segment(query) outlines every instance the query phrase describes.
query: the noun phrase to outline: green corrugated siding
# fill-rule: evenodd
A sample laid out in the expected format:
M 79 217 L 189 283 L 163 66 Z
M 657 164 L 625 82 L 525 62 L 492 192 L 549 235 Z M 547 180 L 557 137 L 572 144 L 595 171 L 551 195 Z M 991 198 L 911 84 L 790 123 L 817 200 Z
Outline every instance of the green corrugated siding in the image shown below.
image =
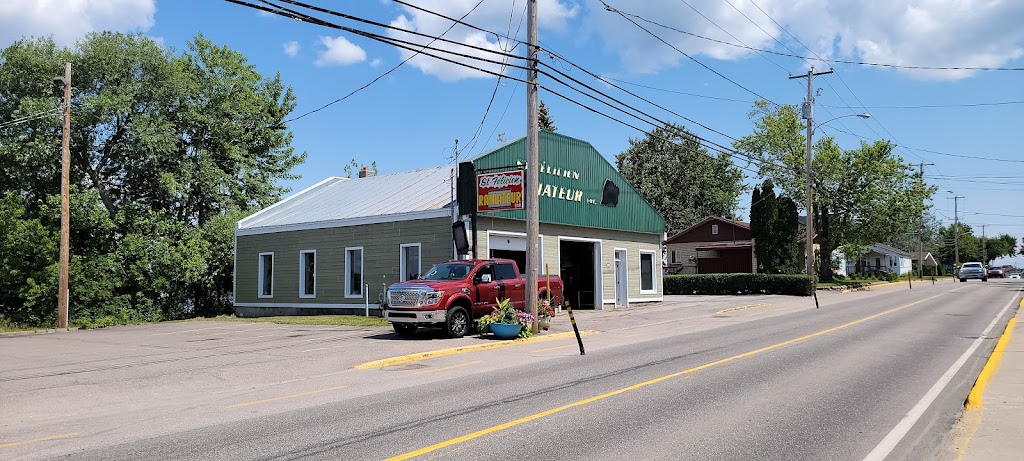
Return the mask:
M 550 192 L 552 196 L 540 196 L 540 222 L 596 228 L 662 234 L 665 228 L 664 221 L 658 212 L 638 194 L 608 161 L 587 142 L 555 133 L 541 131 L 539 149 L 542 170 L 539 176 L 540 192 Z M 473 162 L 478 170 L 526 163 L 526 141 L 524 137 L 477 157 Z M 620 188 L 618 207 L 601 206 L 601 201 L 604 183 L 608 178 Z M 525 220 L 525 211 L 506 211 L 481 214 L 501 218 Z M 579 200 L 567 200 L 566 196 Z

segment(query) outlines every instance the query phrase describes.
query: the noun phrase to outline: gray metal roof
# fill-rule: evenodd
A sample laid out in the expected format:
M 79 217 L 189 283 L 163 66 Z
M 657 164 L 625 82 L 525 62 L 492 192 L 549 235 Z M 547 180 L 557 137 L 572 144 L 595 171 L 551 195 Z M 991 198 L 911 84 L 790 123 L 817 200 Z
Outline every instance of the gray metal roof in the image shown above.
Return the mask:
M 290 226 L 396 215 L 445 209 L 451 204 L 451 176 L 454 166 L 447 165 L 396 173 L 353 179 L 338 177 L 331 177 L 238 222 L 238 229 L 250 229 L 268 227 Z

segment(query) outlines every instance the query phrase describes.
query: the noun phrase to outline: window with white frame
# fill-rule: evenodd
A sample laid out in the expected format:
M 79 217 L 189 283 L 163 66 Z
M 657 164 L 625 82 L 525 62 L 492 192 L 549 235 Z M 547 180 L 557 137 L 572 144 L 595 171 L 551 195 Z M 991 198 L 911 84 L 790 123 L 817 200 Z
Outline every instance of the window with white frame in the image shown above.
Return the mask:
M 273 298 L 273 271 L 274 253 L 270 252 L 258 254 L 258 298 Z
M 316 250 L 301 250 L 300 255 L 299 282 L 299 294 L 300 298 L 314 298 L 316 295 Z
M 420 255 L 421 245 L 420 243 L 400 244 L 400 281 L 415 280 L 421 275 L 421 259 Z
M 656 291 L 654 278 L 655 266 L 654 261 L 655 253 L 650 251 L 645 251 L 641 250 L 640 255 L 640 280 L 641 284 L 640 289 L 641 292 L 652 293 Z
M 717 224 L 712 224 L 711 229 L 712 236 L 713 235 L 718 235 L 719 231 L 719 225 Z
M 363 275 L 363 247 L 350 247 L 346 249 L 345 258 L 346 262 L 345 273 L 345 297 L 350 298 L 357 298 L 362 297 L 364 280 Z

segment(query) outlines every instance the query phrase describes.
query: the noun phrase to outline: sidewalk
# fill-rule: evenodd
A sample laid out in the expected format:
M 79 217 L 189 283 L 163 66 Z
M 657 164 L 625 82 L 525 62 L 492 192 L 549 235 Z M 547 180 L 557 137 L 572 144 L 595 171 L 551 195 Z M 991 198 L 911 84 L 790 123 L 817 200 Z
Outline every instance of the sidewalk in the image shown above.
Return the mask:
M 1021 307 L 1016 316 L 1017 321 L 1012 330 L 1006 331 L 1011 335 L 996 369 L 985 389 L 981 408 L 965 409 L 963 421 L 980 421 L 974 435 L 966 441 L 966 447 L 960 459 L 967 460 L 1019 460 L 1024 458 L 1024 317 L 1021 313 Z

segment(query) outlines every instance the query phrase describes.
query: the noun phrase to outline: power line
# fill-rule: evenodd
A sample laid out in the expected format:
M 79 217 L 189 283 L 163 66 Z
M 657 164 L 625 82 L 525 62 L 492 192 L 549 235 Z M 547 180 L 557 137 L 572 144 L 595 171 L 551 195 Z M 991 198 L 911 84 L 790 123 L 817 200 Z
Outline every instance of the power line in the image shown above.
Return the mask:
M 968 159 L 989 161 L 1018 163 L 1024 163 L 1024 160 L 1007 159 L 979 156 L 975 156 L 960 154 L 954 154 L 931 150 L 918 148 L 897 144 L 897 146 L 906 149 L 934 154 Z M 870 141 L 871 139 L 852 132 L 840 130 L 833 127 L 831 129 L 836 130 L 855 137 Z
M 35 120 L 41 119 L 53 115 L 60 115 L 60 114 L 51 110 L 47 110 L 30 115 L 24 116 L 4 122 L 0 122 L 0 128 L 3 128 L 20 124 L 29 122 Z
M 609 81 L 613 81 L 624 84 L 657 91 L 701 98 L 716 100 L 753 104 L 755 101 L 705 95 L 661 88 L 641 84 L 605 76 L 601 78 Z
M 981 67 L 959 66 L 922 66 L 881 63 L 858 61 L 820 58 L 822 57 L 803 56 L 795 53 L 787 53 L 753 47 L 712 38 L 663 24 L 631 14 L 625 12 L 626 16 L 631 16 L 648 23 L 686 35 L 720 44 L 752 51 L 799 59 L 807 61 L 811 60 L 815 61 L 838 64 L 844 64 L 914 70 L 958 70 L 981 71 L 1024 71 L 1024 68 L 1010 67 Z M 766 13 L 758 6 L 762 13 Z M 776 25 L 780 24 L 773 19 Z M 614 12 L 624 13 L 619 10 Z
M 405 49 L 412 50 L 409 46 L 403 44 L 409 42 L 341 26 L 283 8 L 277 7 L 286 13 L 272 10 L 239 0 L 225 0 L 230 2 L 282 15 L 313 24 L 331 28 L 340 29 Z M 495 72 L 425 52 L 426 49 L 491 63 L 500 64 L 499 62 L 446 50 L 423 46 L 419 51 L 423 55 L 499 77 L 501 75 Z M 572 99 L 548 87 L 541 87 L 552 94 L 595 113 L 652 136 L 656 136 L 654 134 L 618 119 Z M 692 133 L 685 133 L 690 137 L 694 138 L 702 147 L 717 151 L 727 155 L 738 155 L 743 157 L 742 153 L 718 150 L 714 147 L 702 144 L 698 141 L 711 142 Z M 675 144 L 691 151 L 697 152 L 712 158 L 718 158 L 706 153 L 683 145 Z M 637 119 L 653 125 L 650 121 L 616 108 L 621 111 Z M 549 74 L 544 73 L 550 78 L 577 91 L 581 91 L 568 85 Z M 756 171 L 733 163 L 733 166 L 756 174 Z M 526 83 L 520 79 L 505 76 L 504 78 Z M 649 117 L 649 115 L 627 105 L 631 109 Z M 591 95 L 580 92 L 596 100 L 600 100 Z M 300 3 L 287 0 L 280 0 L 290 3 Z M 669 139 L 670 143 L 676 144 Z M 522 68 L 522 66 L 511 66 Z
M 882 106 L 862 106 L 866 109 L 919 109 L 942 108 L 975 107 L 996 106 L 1024 104 L 1024 101 L 999 101 L 1001 102 L 979 103 L 945 104 L 910 105 Z M 835 108 L 840 108 L 840 106 L 829 106 Z
M 779 104 L 766 97 L 761 95 L 712 68 L 658 36 L 629 17 L 622 12 L 610 6 L 602 0 L 600 0 L 607 11 L 618 14 L 622 17 L 659 41 L 701 66 L 738 87 L 759 98 L 767 101 L 778 107 Z
M 476 146 L 490 110 L 499 89 L 501 85 L 502 77 L 498 77 L 488 103 L 476 131 L 473 136 L 467 144 L 466 152 L 471 152 Z M 511 28 L 515 10 L 515 0 L 513 1 L 510 11 L 508 26 L 508 34 L 511 34 Z M 515 35 L 517 37 L 526 14 L 527 7 L 524 7 L 523 13 L 520 18 L 519 26 Z M 508 60 L 503 58 L 503 64 L 499 73 L 504 74 L 505 64 Z M 499 40 L 499 46 L 504 51 L 508 52 L 513 50 L 514 46 L 508 49 L 501 45 Z M 458 24 L 453 22 L 452 27 Z M 506 45 L 510 41 L 506 39 Z M 468 14 L 462 17 L 468 17 Z

